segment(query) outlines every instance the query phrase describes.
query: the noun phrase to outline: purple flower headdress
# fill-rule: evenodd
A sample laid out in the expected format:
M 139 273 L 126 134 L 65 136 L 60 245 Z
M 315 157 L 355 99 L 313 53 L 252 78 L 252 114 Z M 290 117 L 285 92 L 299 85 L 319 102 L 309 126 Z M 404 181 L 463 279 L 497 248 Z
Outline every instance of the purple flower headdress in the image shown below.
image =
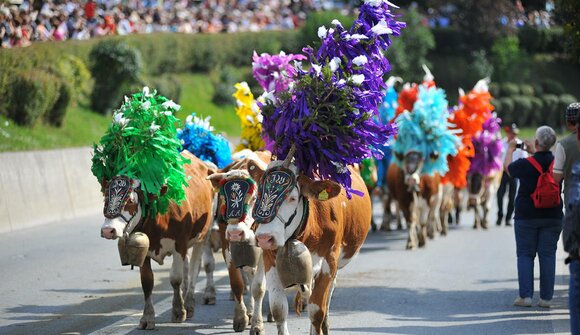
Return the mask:
M 270 55 L 266 53 L 262 53 L 259 57 L 254 50 L 252 66 L 254 77 L 266 92 L 282 92 L 287 90 L 297 74 L 297 70 L 293 65 L 294 61 L 304 60 L 307 58 L 303 55 L 286 54 L 282 51 L 279 55 Z
M 502 149 L 500 130 L 501 119 L 497 117 L 494 112 L 491 117 L 484 122 L 482 131 L 474 137 L 472 141 L 475 149 L 475 154 L 471 161 L 471 163 L 468 175 L 479 173 L 485 176 L 488 176 L 493 173 L 500 170 L 502 167 L 501 155 Z
M 335 180 L 345 188 L 348 195 L 359 192 L 351 189 L 351 176 L 347 166 L 358 163 L 365 158 L 382 156 L 380 148 L 394 136 L 396 129 L 390 124 L 378 124 L 374 121 L 379 118 L 378 107 L 382 101 L 385 84 L 382 77 L 390 70 L 390 65 L 383 52 L 392 44 L 389 35 L 398 36 L 405 24 L 397 21 L 391 12 L 387 1 L 368 0 L 361 6 L 359 17 L 348 32 L 336 19 L 332 22 L 334 28 L 319 27 L 318 33 L 323 43 L 318 50 L 304 48 L 311 65 L 308 71 L 297 66 L 297 75 L 291 90 L 274 93 L 276 99 L 267 101 L 262 108 L 264 131 L 268 148 L 280 159 L 284 159 L 293 145 L 297 148 L 294 157 L 298 170 L 311 178 Z

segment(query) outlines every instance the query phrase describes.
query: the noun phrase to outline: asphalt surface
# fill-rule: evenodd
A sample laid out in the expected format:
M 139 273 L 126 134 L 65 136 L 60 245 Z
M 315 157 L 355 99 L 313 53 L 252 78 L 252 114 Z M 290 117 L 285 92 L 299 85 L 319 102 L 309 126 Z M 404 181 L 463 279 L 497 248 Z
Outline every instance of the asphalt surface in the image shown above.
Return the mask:
M 517 294 L 517 281 L 515 247 L 513 228 L 492 226 L 486 231 L 471 229 L 472 215 L 464 215 L 461 225 L 452 227 L 448 237 L 437 237 L 424 248 L 413 251 L 405 250 L 406 232 L 371 232 L 359 256 L 340 273 L 331 305 L 330 324 L 332 334 L 569 334 L 567 302 L 568 271 L 563 262 L 564 256 L 559 242 L 555 298 L 552 309 L 513 307 L 512 303 Z M 181 324 L 172 324 L 170 311 L 172 291 L 168 280 L 170 259 L 162 266 L 154 266 L 156 281 L 154 296 L 158 328 L 154 331 L 135 330 L 142 311 L 142 298 L 138 270 L 120 266 L 116 243 L 99 238 L 99 229 L 103 218 L 97 215 L 76 220 L 49 224 L 41 227 L 0 235 L 0 334 L 232 334 L 233 302 L 229 300 L 229 286 L 221 254 L 216 254 L 217 266 L 216 281 L 218 293 L 216 306 L 197 305 L 194 318 Z M 290 312 L 289 329 L 292 334 L 307 334 L 310 327 L 306 312 L 299 317 Z M 205 284 L 202 270 L 197 288 L 199 298 Z M 275 324 L 266 325 L 266 334 L 276 334 Z M 536 290 L 540 284 L 536 278 Z

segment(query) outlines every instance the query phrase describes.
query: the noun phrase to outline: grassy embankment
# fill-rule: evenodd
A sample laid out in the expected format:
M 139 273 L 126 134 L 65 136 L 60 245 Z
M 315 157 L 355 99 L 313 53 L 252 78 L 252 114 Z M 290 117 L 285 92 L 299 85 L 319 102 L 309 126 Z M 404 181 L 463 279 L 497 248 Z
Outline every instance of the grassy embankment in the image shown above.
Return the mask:
M 59 128 L 37 123 L 34 127 L 20 127 L 10 120 L 0 115 L 0 152 L 13 151 L 54 149 L 68 147 L 90 146 L 99 140 L 106 130 L 111 120 L 111 116 L 103 116 L 93 112 L 85 106 L 76 106 L 70 108 L 66 114 L 63 126 Z M 182 108 L 177 115 L 182 121 L 192 112 L 196 112 L 198 116 L 212 116 L 211 123 L 217 130 L 229 136 L 239 136 L 240 131 L 239 124 L 233 105 L 219 106 L 211 102 L 214 87 L 208 81 L 207 74 L 183 74 L 178 76 L 182 86 L 180 101 Z

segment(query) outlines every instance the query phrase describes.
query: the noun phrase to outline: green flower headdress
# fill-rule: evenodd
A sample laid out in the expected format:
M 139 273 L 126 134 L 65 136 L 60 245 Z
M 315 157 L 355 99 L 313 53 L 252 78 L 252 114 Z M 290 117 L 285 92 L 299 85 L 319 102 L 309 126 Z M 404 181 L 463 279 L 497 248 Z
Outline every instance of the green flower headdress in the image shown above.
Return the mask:
M 180 122 L 174 115 L 180 106 L 153 91 L 149 93 L 149 88 L 145 87 L 141 93 L 132 94 L 131 98 L 125 97 L 125 103 L 113 114 L 113 120 L 106 133 L 101 139 L 99 145 L 94 144 L 94 152 L 92 160 L 92 171 L 99 181 L 108 181 L 119 174 L 141 181 L 141 189 L 144 195 L 142 202 L 143 211 L 149 215 L 163 214 L 167 212 L 170 201 L 178 203 L 185 199 L 184 187 L 187 187 L 187 180 L 184 170 L 184 164 L 190 162 L 180 154 L 181 144 L 177 137 L 176 127 L 180 126 Z M 161 195 L 161 189 L 165 184 L 167 191 Z

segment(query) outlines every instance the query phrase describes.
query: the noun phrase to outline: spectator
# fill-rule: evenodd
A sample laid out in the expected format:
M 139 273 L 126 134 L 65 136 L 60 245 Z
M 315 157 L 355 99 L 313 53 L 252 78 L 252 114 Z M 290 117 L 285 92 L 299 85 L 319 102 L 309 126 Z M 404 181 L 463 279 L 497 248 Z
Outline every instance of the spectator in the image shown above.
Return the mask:
M 96 16 L 95 18 L 97 4 L 93 1 L 95 0 L 88 0 L 84 7 L 84 13 L 85 17 L 89 23 L 95 23 L 96 21 Z
M 569 253 L 566 262 L 569 266 L 570 275 L 569 288 L 569 303 L 571 327 L 571 335 L 580 335 L 580 159 L 574 163 L 571 171 L 569 184 L 570 188 L 567 193 L 566 204 L 566 213 L 562 236 L 565 251 Z M 580 145 L 580 123 L 576 122 L 576 135 L 577 145 Z M 580 110 L 576 116 L 576 120 L 580 120 Z
M 514 212 L 514 203 L 518 185 L 518 181 L 516 178 L 512 178 L 506 171 L 503 171 L 500 186 L 497 192 L 497 203 L 498 211 L 496 225 L 500 227 L 504 218 L 503 214 L 504 202 L 504 197 L 507 190 L 508 194 L 508 201 L 507 210 L 505 218 L 505 226 L 512 226 L 512 216 Z M 511 140 L 517 139 L 517 135 L 519 134 L 519 129 L 515 123 L 513 123 L 509 126 L 504 127 L 504 131 L 506 132 L 506 138 L 502 140 L 503 151 L 503 158 L 504 160 L 508 149 L 508 145 Z M 515 149 L 512 159 L 514 161 L 520 158 L 527 158 L 527 152 L 518 148 Z
M 535 190 L 540 174 L 530 161 L 535 160 L 545 172 L 551 167 L 554 157 L 550 150 L 556 141 L 556 135 L 553 129 L 547 126 L 537 128 L 534 144 L 526 140 L 526 150 L 534 156 L 527 159 L 521 158 L 512 162 L 513 155 L 516 148 L 516 138 L 510 141 L 504 162 L 504 166 L 509 175 L 520 180 L 520 184 L 515 205 L 515 229 L 519 291 L 519 295 L 514 302 L 514 306 L 531 307 L 534 290 L 534 260 L 538 253 L 540 269 L 540 298 L 538 306 L 546 308 L 550 307 L 554 291 L 557 242 L 562 228 L 562 203 L 552 208 L 536 208 L 531 197 Z
M 577 132 L 576 127 L 577 121 L 576 116 L 580 108 L 580 101 L 569 105 L 565 112 L 566 127 L 571 133 L 557 143 L 555 151 L 554 172 L 554 179 L 559 183 L 564 179 L 564 201 L 566 201 L 566 193 L 570 186 L 570 177 L 572 165 L 575 162 L 580 158 L 580 150 L 578 147 L 576 137 Z

